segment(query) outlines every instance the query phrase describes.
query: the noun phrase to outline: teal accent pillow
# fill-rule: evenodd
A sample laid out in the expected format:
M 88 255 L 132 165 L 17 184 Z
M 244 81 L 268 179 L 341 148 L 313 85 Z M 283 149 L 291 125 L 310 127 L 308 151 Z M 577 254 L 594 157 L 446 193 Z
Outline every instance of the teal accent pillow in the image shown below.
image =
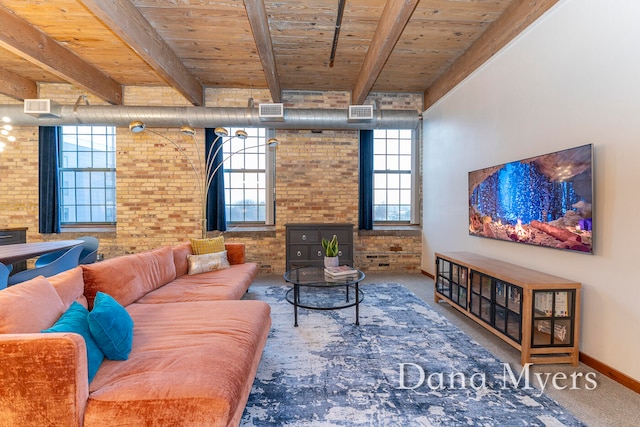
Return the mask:
M 106 357 L 112 360 L 126 360 L 129 356 L 132 346 L 133 332 L 134 322 L 124 307 L 108 294 L 101 292 L 97 292 L 94 302 L 93 308 L 88 316 L 88 321 L 90 330 L 96 342 Z
M 74 301 L 67 310 L 56 322 L 53 326 L 40 332 L 47 333 L 72 332 L 81 335 L 84 339 L 86 344 L 88 365 L 88 381 L 91 382 L 104 358 L 104 355 L 94 340 L 89 329 L 88 316 L 89 312 L 84 306 Z

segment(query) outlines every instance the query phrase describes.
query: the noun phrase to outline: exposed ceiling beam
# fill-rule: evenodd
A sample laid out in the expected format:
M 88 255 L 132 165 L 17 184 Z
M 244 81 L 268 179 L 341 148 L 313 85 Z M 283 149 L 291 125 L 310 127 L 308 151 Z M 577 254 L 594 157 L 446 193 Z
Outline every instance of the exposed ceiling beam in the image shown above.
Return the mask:
M 378 77 L 416 7 L 420 0 L 387 0 L 382 15 L 370 44 L 352 92 L 352 104 L 362 104 L 366 98 Z
M 445 72 L 428 87 L 424 94 L 424 106 L 426 110 L 478 68 L 554 5 L 559 1 L 557 0 L 518 0 L 506 9 L 504 13 L 497 19 L 493 23 Z
M 244 0 L 245 7 L 258 51 L 262 64 L 264 70 L 265 76 L 273 101 L 279 104 L 282 100 L 282 94 L 272 42 L 264 0 Z
M 193 105 L 200 106 L 204 105 L 204 91 L 203 87 L 136 7 L 128 0 L 80 0 L 88 8 L 116 34 L 126 42 L 157 74 L 189 100 Z
M 38 92 L 37 83 L 33 81 L 13 73 L 5 69 L 0 68 L 0 93 L 19 100 L 30 99 L 38 98 Z
M 76 55 L 36 28 L 3 7 L 0 7 L 0 20 L 2 24 L 0 30 L 0 46 L 52 73 L 64 80 L 84 89 L 113 104 L 122 104 L 122 86 L 117 82 Z

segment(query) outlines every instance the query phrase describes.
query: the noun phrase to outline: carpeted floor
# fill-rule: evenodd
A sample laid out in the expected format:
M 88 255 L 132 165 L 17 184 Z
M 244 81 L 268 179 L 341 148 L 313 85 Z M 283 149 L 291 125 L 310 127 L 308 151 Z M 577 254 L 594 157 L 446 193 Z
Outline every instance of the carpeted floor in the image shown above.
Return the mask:
M 285 301 L 286 286 L 252 287 L 245 298 L 265 300 L 271 305 L 273 325 L 242 421 L 243 426 L 432 426 L 570 426 L 583 425 L 566 410 L 535 388 L 525 386 L 523 378 L 514 386 L 520 374 L 521 366 L 506 366 L 404 287 L 393 284 L 367 284 L 365 290 L 366 294 L 360 310 L 360 326 L 354 326 L 354 308 L 332 311 L 299 310 L 299 328 L 293 327 L 293 307 Z M 512 370 L 514 378 L 504 375 Z

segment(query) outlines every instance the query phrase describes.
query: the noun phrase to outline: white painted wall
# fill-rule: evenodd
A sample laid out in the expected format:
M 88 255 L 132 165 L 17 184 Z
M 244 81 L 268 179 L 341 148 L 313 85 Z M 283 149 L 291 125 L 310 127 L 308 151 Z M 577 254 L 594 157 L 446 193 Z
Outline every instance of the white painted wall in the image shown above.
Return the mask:
M 424 165 L 423 270 L 433 273 L 434 251 L 470 251 L 581 282 L 583 286 L 583 305 L 581 351 L 635 379 L 640 379 L 640 175 L 640 0 L 561 0 L 558 4 L 476 72 L 424 113 Z M 594 256 L 468 236 L 468 171 L 593 142 L 595 155 L 594 234 Z

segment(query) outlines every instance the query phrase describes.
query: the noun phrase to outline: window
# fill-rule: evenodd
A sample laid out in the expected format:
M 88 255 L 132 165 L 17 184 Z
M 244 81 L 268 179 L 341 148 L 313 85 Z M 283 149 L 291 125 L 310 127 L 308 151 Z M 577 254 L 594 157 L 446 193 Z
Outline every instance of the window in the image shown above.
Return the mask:
M 417 169 L 414 165 L 414 132 L 410 130 L 387 130 L 381 129 L 373 131 L 373 219 L 374 223 L 386 222 L 413 223 L 413 214 L 415 179 L 413 171 Z
M 267 148 L 267 140 L 273 136 L 273 131 L 263 128 L 245 128 L 248 135 L 246 139 L 234 138 L 223 144 L 225 196 L 226 222 L 233 224 L 248 224 L 252 223 L 273 224 L 273 180 L 274 160 L 273 149 Z M 237 128 L 231 128 L 228 135 L 235 135 Z
M 62 225 L 83 224 L 112 224 L 116 223 L 115 176 L 116 172 L 115 157 L 115 127 L 109 126 L 62 126 L 59 161 L 60 205 L 60 216 Z

